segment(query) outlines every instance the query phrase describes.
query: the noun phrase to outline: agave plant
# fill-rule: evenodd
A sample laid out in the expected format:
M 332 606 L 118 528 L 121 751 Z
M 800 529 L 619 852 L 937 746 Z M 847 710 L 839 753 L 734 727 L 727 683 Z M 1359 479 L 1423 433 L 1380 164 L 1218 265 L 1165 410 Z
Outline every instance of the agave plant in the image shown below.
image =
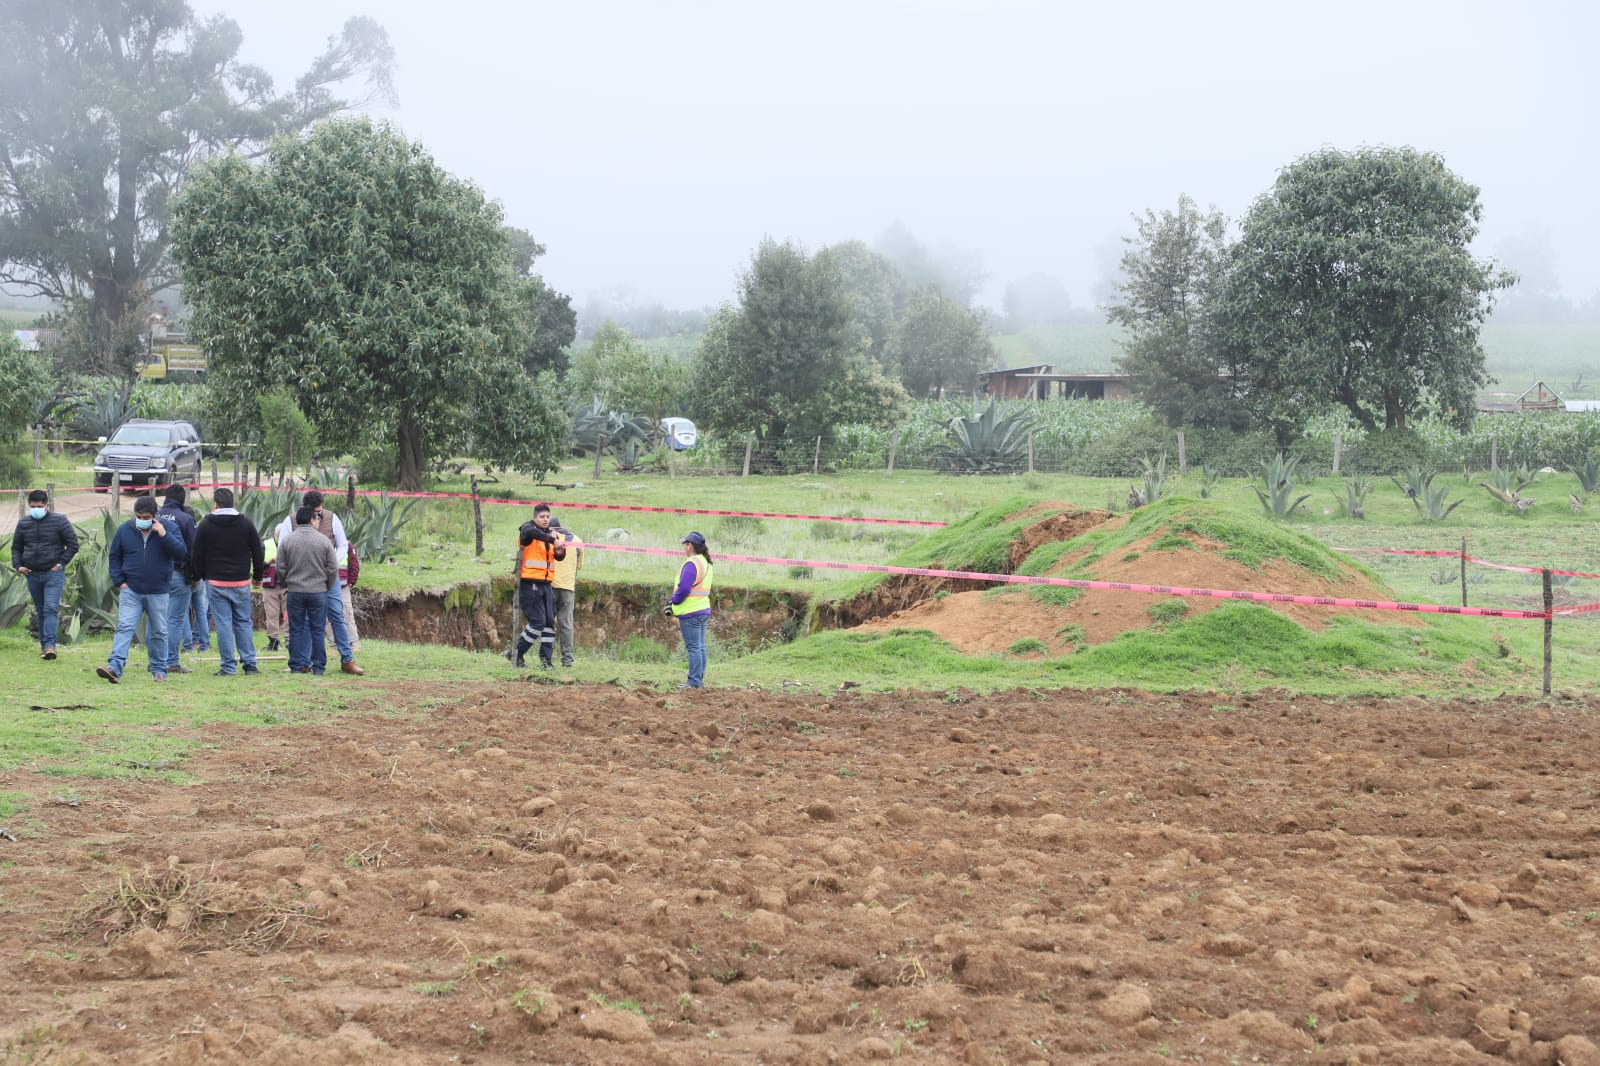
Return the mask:
M 953 472 L 974 474 L 995 473 L 1016 473 L 1023 465 L 1029 433 L 1033 427 L 1032 409 L 1024 408 L 1002 416 L 992 396 L 986 408 L 969 416 L 957 415 L 949 419 L 945 428 L 947 447 L 938 454 L 942 467 Z
M 127 393 L 117 387 L 92 392 L 77 400 L 71 419 L 71 430 L 85 440 L 94 440 L 100 437 L 108 437 L 134 413 Z
M 297 507 L 301 493 L 292 487 L 269 487 L 252 489 L 239 495 L 237 506 L 241 513 L 250 519 L 265 538 L 273 535 L 272 531 Z
M 1265 487 L 1252 486 L 1266 513 L 1274 518 L 1284 518 L 1303 505 L 1310 496 L 1308 492 L 1294 499 L 1294 478 L 1299 462 L 1298 457 L 1287 457 L 1281 451 L 1270 460 L 1262 461 L 1262 475 Z
M 397 545 L 402 530 L 415 516 L 419 505 L 423 503 L 423 497 L 392 497 L 385 493 L 375 498 L 363 497 L 358 500 L 354 513 L 345 517 L 346 534 L 362 560 L 379 561 L 389 556 Z
M 1371 480 L 1363 475 L 1356 475 L 1344 481 L 1344 497 L 1335 497 L 1341 510 L 1347 516 L 1364 520 L 1364 501 L 1371 488 Z
M 80 549 L 68 565 L 62 599 L 62 619 L 61 636 L 63 644 L 75 642 L 83 634 L 115 630 L 120 592 L 112 582 L 109 567 L 109 546 L 120 524 L 116 516 L 103 511 L 98 528 L 89 527 L 80 531 Z
M 1391 477 L 1392 481 L 1398 486 L 1407 497 L 1415 502 L 1423 495 L 1434 478 L 1435 474 L 1418 466 L 1412 466 L 1406 470 L 1403 479 Z
M 11 629 L 28 611 L 32 605 L 26 577 L 9 568 L 0 569 L 0 630 Z M 0 557 L 8 557 L 11 538 L 7 537 L 0 544 Z
M 1155 502 L 1164 494 L 1167 456 L 1164 452 L 1154 464 L 1146 457 L 1141 459 L 1144 470 L 1142 485 L 1130 486 L 1129 503 L 1131 508 L 1137 508 Z
M 1202 499 L 1209 499 L 1221 480 L 1221 472 L 1214 472 L 1203 465 L 1199 468 L 1200 481 L 1199 494 Z
M 1425 521 L 1439 521 L 1446 517 L 1463 501 L 1459 499 L 1446 505 L 1449 489 L 1446 485 L 1433 485 L 1433 474 L 1429 474 L 1422 485 L 1420 494 L 1413 498 L 1413 502 Z
M 1600 492 L 1600 452 L 1587 454 L 1581 466 L 1570 466 L 1569 469 L 1579 480 L 1584 496 Z
M 650 420 L 607 409 L 599 397 L 595 397 L 588 405 L 578 408 L 573 414 L 572 444 L 575 449 L 590 452 L 600 449 L 610 452 L 623 470 L 632 470 L 637 466 L 641 452 L 648 446 L 655 434 L 655 427 Z

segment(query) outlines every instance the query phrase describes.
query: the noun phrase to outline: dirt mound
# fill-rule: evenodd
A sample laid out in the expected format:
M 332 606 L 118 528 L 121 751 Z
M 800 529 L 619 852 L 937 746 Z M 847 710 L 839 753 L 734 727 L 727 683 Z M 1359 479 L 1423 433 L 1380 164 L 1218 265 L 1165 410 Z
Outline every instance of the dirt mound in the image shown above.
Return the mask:
M 1083 646 L 1108 642 L 1124 632 L 1151 627 L 1175 616 L 1195 618 L 1231 601 L 1225 598 L 1181 597 L 1113 590 L 1080 590 L 1043 586 L 1005 586 L 975 590 L 970 583 L 951 582 L 914 602 L 898 602 L 892 611 L 859 624 L 866 631 L 908 628 L 928 630 L 969 655 L 1009 650 L 1026 641 L 1048 656 L 1067 654 Z M 1088 577 L 1098 581 L 1376 600 L 1393 599 L 1392 592 L 1354 568 L 1344 565 L 1337 580 L 1324 577 L 1282 560 L 1270 560 L 1256 570 L 1226 556 L 1228 546 L 1192 533 L 1160 529 L 1093 563 Z M 1026 528 L 1014 543 L 1013 569 L 1044 544 L 1074 539 L 1095 526 L 1116 529 L 1127 523 L 1127 515 L 1111 518 L 1104 511 L 1056 515 Z M 1323 629 L 1336 611 L 1391 625 L 1423 625 L 1421 618 L 1396 613 L 1289 603 L 1265 603 L 1308 629 Z M 1049 571 L 1059 577 L 1094 550 L 1092 544 L 1064 554 Z M 1157 606 L 1180 599 L 1177 609 Z M 1175 537 L 1189 547 L 1175 548 Z

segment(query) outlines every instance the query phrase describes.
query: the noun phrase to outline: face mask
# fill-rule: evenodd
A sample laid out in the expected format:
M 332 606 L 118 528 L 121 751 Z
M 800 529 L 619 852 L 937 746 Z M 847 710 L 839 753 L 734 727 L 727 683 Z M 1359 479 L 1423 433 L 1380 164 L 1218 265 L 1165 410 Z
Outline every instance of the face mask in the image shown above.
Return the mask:
M 35 519 L 42 520 L 46 515 L 47 509 L 43 507 L 30 507 L 28 512 L 30 516 Z
M 153 520 L 149 519 L 136 519 L 136 526 L 140 531 L 149 530 L 153 525 Z

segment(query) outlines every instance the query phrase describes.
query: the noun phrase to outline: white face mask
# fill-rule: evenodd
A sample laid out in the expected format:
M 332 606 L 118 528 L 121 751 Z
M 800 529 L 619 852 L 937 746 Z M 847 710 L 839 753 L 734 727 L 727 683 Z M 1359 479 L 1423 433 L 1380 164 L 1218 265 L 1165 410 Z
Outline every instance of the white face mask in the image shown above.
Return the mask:
M 43 520 L 47 513 L 47 509 L 44 507 L 30 507 L 28 512 L 31 518 Z
M 149 519 L 136 519 L 136 526 L 139 530 L 143 531 L 151 529 L 153 525 L 153 520 Z

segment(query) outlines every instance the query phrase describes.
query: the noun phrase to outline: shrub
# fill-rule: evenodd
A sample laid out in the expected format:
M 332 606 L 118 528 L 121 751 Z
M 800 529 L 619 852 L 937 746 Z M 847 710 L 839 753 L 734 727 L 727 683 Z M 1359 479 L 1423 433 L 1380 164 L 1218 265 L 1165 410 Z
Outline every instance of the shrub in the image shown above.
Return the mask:
M 1142 475 L 1142 463 L 1148 456 L 1176 452 L 1176 434 L 1161 419 L 1151 413 L 1134 421 L 1112 428 L 1086 445 L 1071 466 L 1075 474 L 1098 477 L 1124 477 Z
M 616 658 L 621 661 L 635 663 L 664 663 L 670 661 L 672 655 L 666 645 L 661 642 L 636 633 L 616 648 Z
M 1355 449 L 1352 466 L 1364 474 L 1391 475 L 1413 467 L 1429 467 L 1433 465 L 1430 447 L 1422 437 L 1410 430 L 1387 430 L 1367 435 Z

